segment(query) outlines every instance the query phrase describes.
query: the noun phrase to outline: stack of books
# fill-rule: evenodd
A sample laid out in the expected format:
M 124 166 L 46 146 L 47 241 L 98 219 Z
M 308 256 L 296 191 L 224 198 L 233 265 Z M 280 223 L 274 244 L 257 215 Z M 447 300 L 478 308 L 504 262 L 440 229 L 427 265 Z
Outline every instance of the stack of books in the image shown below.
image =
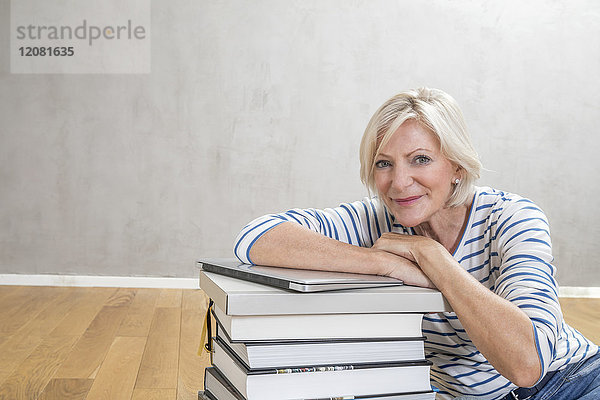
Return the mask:
M 425 358 L 421 324 L 424 313 L 450 311 L 449 306 L 439 291 L 407 286 L 346 290 L 316 293 L 298 293 L 207 272 L 200 271 L 200 286 L 213 301 L 212 312 L 216 322 L 212 340 L 212 365 L 205 370 L 204 391 L 199 398 L 214 400 L 355 399 L 408 400 L 431 400 L 436 397 L 430 386 L 430 364 Z

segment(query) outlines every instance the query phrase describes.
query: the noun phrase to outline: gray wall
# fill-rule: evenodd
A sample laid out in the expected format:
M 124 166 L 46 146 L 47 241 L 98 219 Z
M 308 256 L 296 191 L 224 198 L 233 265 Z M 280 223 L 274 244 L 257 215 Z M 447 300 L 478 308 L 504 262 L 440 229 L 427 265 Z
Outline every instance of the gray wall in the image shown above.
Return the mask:
M 231 256 L 232 241 L 241 226 L 256 216 L 293 207 L 322 207 L 360 198 L 366 194 L 358 179 L 358 143 L 369 116 L 386 99 L 401 90 L 424 85 L 441 88 L 452 94 L 462 106 L 486 171 L 479 183 L 522 194 L 535 200 L 549 215 L 561 285 L 600 286 L 596 248 L 600 240 L 600 218 L 596 206 L 599 195 L 600 139 L 597 133 L 600 120 L 600 3 L 596 1 L 377 1 L 323 0 L 301 1 L 260 0 L 186 1 L 152 1 L 152 74 L 142 75 L 12 75 L 5 50 L 0 55 L 0 273 L 39 273 L 194 277 L 195 258 Z M 2 49 L 9 45 L 9 1 L 0 1 Z

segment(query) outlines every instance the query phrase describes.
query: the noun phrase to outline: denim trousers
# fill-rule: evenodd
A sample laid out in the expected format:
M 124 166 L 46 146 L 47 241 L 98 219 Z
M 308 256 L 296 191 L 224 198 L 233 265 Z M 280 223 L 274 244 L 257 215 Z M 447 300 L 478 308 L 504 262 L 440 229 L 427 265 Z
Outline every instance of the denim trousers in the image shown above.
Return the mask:
M 528 398 L 528 400 L 600 400 L 600 353 L 597 354 L 583 361 L 571 364 L 556 373 L 544 386 L 538 393 Z M 462 396 L 455 399 L 462 400 L 476 399 L 476 397 L 470 396 Z

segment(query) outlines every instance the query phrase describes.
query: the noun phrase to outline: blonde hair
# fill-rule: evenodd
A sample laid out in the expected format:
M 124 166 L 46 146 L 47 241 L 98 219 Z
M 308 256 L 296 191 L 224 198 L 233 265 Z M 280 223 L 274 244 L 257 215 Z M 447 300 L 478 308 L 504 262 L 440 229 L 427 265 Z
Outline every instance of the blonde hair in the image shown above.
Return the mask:
M 399 127 L 407 120 L 415 120 L 431 131 L 439 141 L 441 153 L 450 161 L 459 167 L 460 183 L 456 184 L 447 203 L 448 208 L 464 204 L 473 193 L 475 180 L 479 178 L 482 167 L 477 154 L 471 142 L 462 113 L 456 101 L 448 94 L 438 89 L 420 88 L 400 93 L 386 101 L 374 114 L 368 124 L 363 135 L 360 147 L 361 179 L 370 191 L 378 193 L 374 179 L 374 163 L 379 152 L 386 144 Z

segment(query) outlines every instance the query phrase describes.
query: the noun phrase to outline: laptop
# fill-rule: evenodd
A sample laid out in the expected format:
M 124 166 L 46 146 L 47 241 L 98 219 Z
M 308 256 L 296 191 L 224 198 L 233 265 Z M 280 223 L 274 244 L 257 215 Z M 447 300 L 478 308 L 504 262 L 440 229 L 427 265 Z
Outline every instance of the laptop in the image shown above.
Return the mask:
M 202 259 L 197 262 L 202 270 L 248 281 L 299 292 L 316 292 L 346 289 L 368 288 L 403 285 L 403 281 L 394 278 L 374 275 L 335 272 L 275 267 L 245 264 L 236 259 Z

